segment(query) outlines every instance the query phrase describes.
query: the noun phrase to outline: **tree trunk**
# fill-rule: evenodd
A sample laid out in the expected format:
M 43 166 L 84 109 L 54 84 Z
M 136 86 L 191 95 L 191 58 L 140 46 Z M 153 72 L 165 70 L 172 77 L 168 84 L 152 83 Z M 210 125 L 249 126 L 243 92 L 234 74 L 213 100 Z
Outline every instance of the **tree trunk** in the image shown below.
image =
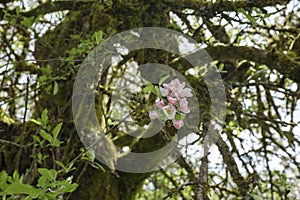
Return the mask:
M 130 4 L 126 4 L 121 1 L 112 5 L 100 3 L 95 3 L 90 6 L 84 6 L 76 11 L 71 11 L 61 24 L 57 26 L 54 30 L 49 31 L 36 42 L 35 54 L 36 60 L 52 60 L 47 62 L 41 62 L 40 65 L 46 67 L 51 67 L 53 77 L 60 76 L 60 74 L 66 74 L 70 68 L 66 62 L 62 61 L 53 61 L 52 58 L 67 57 L 67 51 L 77 46 L 87 33 L 92 35 L 95 31 L 101 30 L 107 37 L 111 35 L 113 30 L 119 32 L 143 26 L 165 26 L 169 24 L 168 17 L 168 13 L 162 14 L 164 8 L 156 3 L 150 3 L 141 9 L 136 8 Z M 134 199 L 135 195 L 141 187 L 143 182 L 150 173 L 140 174 L 119 173 L 117 177 L 108 170 L 104 172 L 84 164 L 77 168 L 77 172 L 74 178 L 80 184 L 76 191 L 66 198 L 72 199 L 107 200 L 111 199 L 116 200 L 130 200 Z M 59 82 L 59 92 L 55 101 L 47 94 L 43 94 L 40 100 L 41 104 L 41 108 L 49 108 L 49 116 L 54 116 L 58 119 L 62 119 L 66 122 L 73 121 L 71 110 L 71 98 L 75 74 L 70 74 L 68 78 Z M 73 123 L 69 123 L 67 129 L 65 126 L 62 132 L 67 134 L 64 138 L 72 137 L 73 141 L 67 149 L 77 153 L 81 146 Z M 78 34 L 83 37 L 76 40 L 70 36 L 73 34 Z M 126 17 L 130 16 L 135 18 L 127 21 Z M 154 15 L 160 18 L 155 20 Z M 79 60 L 85 58 L 80 56 Z M 72 136 L 76 135 L 74 140 Z M 145 7 L 148 11 L 143 10 Z M 152 13 L 159 12 L 159 14 Z M 130 21 L 135 23 L 128 23 Z

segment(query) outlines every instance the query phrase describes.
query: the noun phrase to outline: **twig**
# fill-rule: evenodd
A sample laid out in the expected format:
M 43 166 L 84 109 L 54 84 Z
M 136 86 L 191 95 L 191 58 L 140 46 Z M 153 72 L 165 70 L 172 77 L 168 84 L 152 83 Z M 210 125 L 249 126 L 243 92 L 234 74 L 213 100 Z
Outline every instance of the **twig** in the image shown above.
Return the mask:
M 194 182 L 190 182 L 183 184 L 180 186 L 171 190 L 168 194 L 168 195 L 161 199 L 164 200 L 165 200 L 172 197 L 174 193 L 178 192 L 185 189 L 185 187 L 189 186 L 193 186 L 198 184 L 198 182 L 196 181 Z
M 21 135 L 20 144 L 18 152 L 16 156 L 16 162 L 15 169 L 18 170 L 20 165 L 20 163 L 22 152 L 24 142 L 25 138 L 23 137 L 25 137 L 25 133 L 26 117 L 28 106 L 29 87 L 29 77 L 27 77 L 26 89 L 25 104 L 25 109 L 22 121 L 22 131 Z
M 178 187 L 178 185 L 174 179 L 170 176 L 162 169 L 160 171 L 169 181 L 170 179 L 170 181 L 174 186 L 176 190 Z M 185 200 L 186 199 L 181 190 L 176 191 L 179 193 L 183 200 Z
M 207 195 L 208 177 L 208 148 L 207 144 L 204 144 L 204 155 L 206 155 L 202 158 L 201 159 L 201 163 L 199 176 L 198 183 L 198 190 L 196 195 L 196 199 L 199 200 L 203 200 L 207 199 Z
M 23 148 L 28 147 L 34 144 L 34 142 L 30 143 L 26 145 L 21 145 L 14 142 L 2 139 L 0 139 L 0 143 L 4 143 L 16 146 L 16 147 L 20 147 Z

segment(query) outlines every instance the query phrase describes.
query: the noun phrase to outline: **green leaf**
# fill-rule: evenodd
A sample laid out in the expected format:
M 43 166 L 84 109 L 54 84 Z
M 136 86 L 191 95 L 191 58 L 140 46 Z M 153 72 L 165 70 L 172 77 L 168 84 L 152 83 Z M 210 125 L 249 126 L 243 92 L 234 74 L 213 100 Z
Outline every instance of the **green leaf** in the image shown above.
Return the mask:
M 29 17 L 31 18 L 24 17 L 24 18 L 21 22 L 21 23 L 23 26 L 30 27 L 34 22 L 34 16 Z
M 52 136 L 43 130 L 42 129 L 39 133 L 42 137 L 52 144 L 53 139 Z
M 151 90 L 152 89 L 148 87 L 144 87 L 146 88 L 143 88 L 143 92 L 146 93 L 150 92 Z
M 53 91 L 53 95 L 56 95 L 58 92 L 58 84 L 55 80 L 54 82 Z
M 61 143 L 58 139 L 54 139 L 52 142 L 52 145 L 56 147 L 59 147 Z
M 0 172 L 0 191 L 2 191 L 7 188 L 8 184 L 7 183 L 8 173 L 7 175 L 6 170 L 5 172 L 4 170 Z
M 19 14 L 21 9 L 20 10 L 20 6 L 16 6 L 15 8 L 16 14 Z
M 230 128 L 234 128 L 235 126 L 235 125 L 234 121 L 230 121 L 228 124 L 228 125 Z
M 57 124 L 55 128 L 53 129 L 52 134 L 54 139 L 56 139 L 60 131 L 63 124 L 63 122 L 62 122 L 58 124 Z
M 285 174 L 280 174 L 279 172 L 278 176 L 279 174 L 280 180 L 284 183 L 286 183 L 287 179 Z
M 11 118 L 8 114 L 1 109 L 0 110 L 0 121 L 2 121 L 7 124 L 10 125 L 15 123 L 15 120 Z
M 77 40 L 81 39 L 81 36 L 78 34 L 71 34 L 70 37 L 72 40 Z
M 160 92 L 160 89 L 158 87 L 154 87 L 154 93 L 160 98 L 162 98 L 162 96 Z
M 6 182 L 8 176 L 7 172 L 3 170 L 3 171 L 0 172 L 0 184 L 2 182 Z
M 153 91 L 153 89 L 154 89 L 152 84 L 151 83 L 149 84 L 144 88 L 143 87 L 143 92 L 147 93 Z
M 175 118 L 175 120 L 183 120 L 185 118 L 185 114 L 180 114 L 176 113 Z
M 159 84 L 160 85 L 162 85 L 163 84 L 165 80 L 169 78 L 169 75 L 165 76 L 164 77 L 160 79 Z
M 38 162 L 39 163 L 41 164 L 43 160 L 43 156 L 40 152 L 37 154 Z
M 35 135 L 32 135 L 33 140 L 38 143 L 40 143 L 41 142 L 39 137 Z
M 18 182 L 19 178 L 19 175 L 17 171 L 15 170 L 13 173 L 12 178 L 14 182 Z
M 26 194 L 33 198 L 37 198 L 39 195 L 41 191 L 37 189 L 30 185 L 14 182 L 7 187 L 4 192 L 8 194 Z
M 12 18 L 10 22 L 13 26 L 14 25 L 16 24 L 16 19 L 14 18 Z
M 58 135 L 61 129 L 63 123 L 62 122 L 56 125 L 56 126 L 52 131 L 52 135 L 53 137 L 51 143 L 53 146 L 58 147 L 60 146 L 60 142 L 57 138 Z
M 42 113 L 42 117 L 41 115 L 42 119 L 41 117 L 43 123 L 46 124 L 48 123 L 48 110 L 46 109 L 44 109 Z
M 221 63 L 219 66 L 219 71 L 223 71 L 224 67 L 224 63 Z
M 57 171 L 53 169 L 48 170 L 47 168 L 39 168 L 38 171 L 42 176 L 48 180 L 55 180 L 57 176 Z
M 56 164 L 60 166 L 60 167 L 66 171 L 67 168 L 66 167 L 62 162 L 57 160 L 58 161 L 55 161 Z
M 73 168 L 74 162 L 72 162 L 68 164 L 66 172 L 67 173 L 76 169 L 74 166 Z
M 89 150 L 85 153 L 86 156 L 81 159 L 83 160 L 87 160 L 93 162 L 95 158 L 95 154 L 94 150 L 91 149 Z
M 65 192 L 71 192 L 75 191 L 78 186 L 78 184 L 74 183 L 72 184 L 66 181 L 61 181 L 60 183 L 61 187 L 62 185 L 63 187 L 62 191 Z
M 42 122 L 38 120 L 34 119 L 32 119 L 28 120 L 38 125 L 42 125 Z
M 256 19 L 249 14 L 248 15 L 247 11 L 242 8 L 240 8 L 236 10 L 241 13 L 250 21 L 252 25 L 256 25 Z

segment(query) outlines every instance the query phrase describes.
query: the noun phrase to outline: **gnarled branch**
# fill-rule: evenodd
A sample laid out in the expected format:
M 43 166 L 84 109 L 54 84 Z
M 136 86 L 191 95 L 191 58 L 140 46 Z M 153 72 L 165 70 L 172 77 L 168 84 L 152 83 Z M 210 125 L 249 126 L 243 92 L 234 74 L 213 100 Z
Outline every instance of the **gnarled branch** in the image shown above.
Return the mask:
M 253 47 L 241 46 L 218 46 L 214 47 L 208 47 L 206 50 L 214 60 L 224 61 L 239 60 L 247 60 L 252 61 L 256 63 L 265 65 L 269 67 L 270 69 L 274 69 L 294 81 L 300 84 L 300 62 L 291 59 L 282 53 L 278 52 L 273 52 L 268 50 L 264 50 Z

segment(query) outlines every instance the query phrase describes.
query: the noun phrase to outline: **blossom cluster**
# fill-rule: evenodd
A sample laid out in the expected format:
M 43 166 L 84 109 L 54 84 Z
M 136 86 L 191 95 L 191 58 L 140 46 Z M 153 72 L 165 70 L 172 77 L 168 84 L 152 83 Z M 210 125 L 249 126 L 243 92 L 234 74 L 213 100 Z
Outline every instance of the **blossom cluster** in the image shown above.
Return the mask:
M 156 99 L 155 104 L 155 109 L 149 112 L 149 116 L 151 120 L 157 119 L 158 118 L 168 120 L 172 120 L 173 124 L 173 125 L 176 129 L 180 129 L 184 124 L 183 120 L 185 115 L 185 114 L 190 113 L 190 108 L 189 110 L 187 98 L 193 96 L 193 95 L 190 88 L 185 88 L 185 82 L 179 83 L 181 82 L 177 79 L 173 79 L 169 84 L 165 83 L 161 86 L 159 88 L 160 95 L 159 93 L 160 98 Z

